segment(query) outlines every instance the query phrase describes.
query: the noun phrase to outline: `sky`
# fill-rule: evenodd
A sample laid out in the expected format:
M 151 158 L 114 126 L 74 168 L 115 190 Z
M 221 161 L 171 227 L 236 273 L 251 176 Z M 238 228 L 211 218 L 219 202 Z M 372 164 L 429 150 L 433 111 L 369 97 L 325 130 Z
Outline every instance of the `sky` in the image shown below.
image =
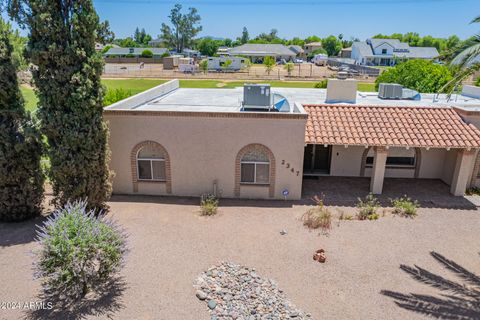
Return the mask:
M 155 38 L 159 34 L 161 22 L 168 22 L 169 11 L 175 3 L 181 3 L 185 8 L 196 7 L 201 15 L 203 29 L 201 36 L 227 37 L 234 39 L 240 35 L 243 27 L 247 27 L 251 37 L 261 32 L 267 32 L 273 28 L 277 28 L 280 37 L 291 38 L 296 36 L 303 38 L 312 35 L 325 37 L 331 34 L 337 35 L 343 33 L 345 38 L 356 37 L 364 39 L 379 33 L 387 34 L 413 31 L 424 35 L 428 34 L 437 37 L 445 37 L 455 34 L 462 38 L 466 38 L 480 31 L 480 24 L 470 26 L 469 22 L 476 16 L 480 15 L 480 0 L 332 0 L 289 1 L 285 0 L 206 0 L 184 1 L 152 0 L 94 0 L 94 4 L 101 19 L 108 20 L 117 37 L 121 38 L 131 36 L 137 26 L 144 29 Z
M 468 23 L 475 17 L 480 15 L 480 0 L 296 0 L 200 0 L 180 1 L 158 0 L 93 0 L 101 20 L 108 20 L 118 39 L 132 35 L 136 27 L 144 28 L 154 39 L 159 35 L 161 22 L 168 22 L 169 11 L 175 3 L 181 3 L 185 9 L 192 6 L 197 8 L 202 18 L 203 30 L 200 35 L 235 39 L 240 36 L 243 26 L 247 27 L 251 37 L 263 32 L 268 32 L 273 28 L 277 29 L 281 38 L 301 37 L 305 38 L 311 35 L 325 37 L 331 34 L 336 35 L 342 33 L 346 39 L 353 37 L 364 39 L 379 33 L 385 34 L 415 32 L 436 37 L 446 37 L 455 34 L 462 38 L 466 38 L 480 31 L 480 24 L 472 25 Z

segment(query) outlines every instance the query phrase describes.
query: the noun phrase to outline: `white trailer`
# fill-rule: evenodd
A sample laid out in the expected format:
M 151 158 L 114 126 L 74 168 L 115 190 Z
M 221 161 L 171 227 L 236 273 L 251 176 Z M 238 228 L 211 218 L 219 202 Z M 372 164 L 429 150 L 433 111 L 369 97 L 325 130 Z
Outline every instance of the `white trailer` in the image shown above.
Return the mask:
M 211 71 L 226 71 L 224 70 L 233 71 L 238 71 L 242 69 L 245 65 L 246 58 L 239 57 L 235 57 L 223 56 L 221 57 L 210 57 L 207 59 L 208 63 L 208 70 Z M 229 59 L 232 63 L 226 68 L 225 69 L 225 64 Z

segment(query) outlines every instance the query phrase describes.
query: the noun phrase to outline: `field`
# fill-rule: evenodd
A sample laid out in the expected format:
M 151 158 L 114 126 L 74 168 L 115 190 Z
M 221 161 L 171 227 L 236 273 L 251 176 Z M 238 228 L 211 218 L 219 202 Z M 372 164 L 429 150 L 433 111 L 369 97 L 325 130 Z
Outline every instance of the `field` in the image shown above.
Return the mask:
M 136 94 L 166 82 L 169 80 L 153 79 L 103 79 L 102 81 L 107 89 L 124 89 L 129 90 L 132 94 Z M 259 81 L 232 81 L 210 80 L 180 80 L 180 87 L 185 88 L 232 88 L 242 86 L 245 82 L 254 83 Z M 307 88 L 313 88 L 316 82 L 296 81 L 298 82 L 288 81 L 262 81 L 265 83 L 270 83 L 274 87 Z M 27 86 L 23 86 L 20 88 L 25 99 L 27 109 L 30 111 L 36 110 L 37 98 L 32 88 Z M 359 83 L 358 88 L 359 91 L 375 91 L 375 85 L 372 83 Z

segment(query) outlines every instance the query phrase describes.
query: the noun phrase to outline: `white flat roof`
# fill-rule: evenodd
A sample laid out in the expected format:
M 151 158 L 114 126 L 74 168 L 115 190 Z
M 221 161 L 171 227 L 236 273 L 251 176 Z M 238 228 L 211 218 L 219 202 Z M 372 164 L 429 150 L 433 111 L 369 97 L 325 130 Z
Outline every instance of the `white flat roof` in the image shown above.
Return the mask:
M 174 80 L 165 84 L 149 90 L 105 108 L 107 110 L 164 111 L 207 112 L 241 112 L 241 105 L 243 98 L 243 88 L 241 87 L 227 89 L 223 88 L 208 89 L 204 88 L 178 88 L 178 81 Z M 480 99 L 461 95 L 452 95 L 449 101 L 446 94 L 421 94 L 421 100 L 386 100 L 378 98 L 378 93 L 370 92 L 358 92 L 356 104 L 342 103 L 338 104 L 369 106 L 427 107 L 456 107 L 470 111 L 480 111 Z M 314 104 L 332 104 L 326 102 L 326 89 L 284 88 L 272 87 L 272 93 L 277 93 L 287 98 L 291 107 L 297 104 L 303 105 Z M 302 113 L 305 111 L 291 108 L 290 113 Z

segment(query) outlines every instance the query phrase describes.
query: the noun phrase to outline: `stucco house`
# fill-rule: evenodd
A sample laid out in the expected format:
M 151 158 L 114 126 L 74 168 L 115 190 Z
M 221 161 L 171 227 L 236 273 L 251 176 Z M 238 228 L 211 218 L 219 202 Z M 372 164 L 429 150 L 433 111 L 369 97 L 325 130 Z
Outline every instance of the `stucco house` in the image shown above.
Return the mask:
M 291 60 L 299 54 L 288 47 L 282 44 L 250 44 L 248 43 L 229 49 L 229 55 L 234 56 L 241 56 L 250 58 L 253 63 L 262 62 L 265 57 L 269 56 L 274 57 L 277 61 L 283 59 L 287 61 Z
M 418 100 L 380 98 L 376 93 L 357 92 L 356 80 L 332 80 L 325 89 L 271 88 L 267 85 L 247 85 L 243 88 L 225 89 L 180 89 L 178 80 L 174 80 L 107 107 L 104 114 L 110 129 L 111 168 L 114 172 L 113 191 L 118 194 L 196 196 L 212 192 L 222 197 L 234 198 L 281 199 L 301 199 L 304 176 L 319 176 L 318 184 L 326 176 L 355 177 L 370 177 L 372 193 L 382 194 L 384 177 L 395 177 L 418 179 L 438 179 L 449 185 L 452 195 L 463 195 L 467 187 L 479 185 L 480 160 L 478 153 L 480 144 L 480 89 L 466 86 L 462 95 L 451 101 L 447 97 L 424 94 Z
M 355 60 L 357 64 L 363 65 L 386 66 L 394 66 L 398 60 L 420 59 L 433 60 L 440 55 L 435 47 L 412 47 L 407 43 L 402 42 L 397 39 L 368 39 L 364 42 L 353 42 L 351 50 L 351 58 Z
M 313 52 L 317 50 L 322 48 L 322 43 L 320 42 L 312 42 L 304 45 L 304 51 L 306 55 L 308 55 Z

